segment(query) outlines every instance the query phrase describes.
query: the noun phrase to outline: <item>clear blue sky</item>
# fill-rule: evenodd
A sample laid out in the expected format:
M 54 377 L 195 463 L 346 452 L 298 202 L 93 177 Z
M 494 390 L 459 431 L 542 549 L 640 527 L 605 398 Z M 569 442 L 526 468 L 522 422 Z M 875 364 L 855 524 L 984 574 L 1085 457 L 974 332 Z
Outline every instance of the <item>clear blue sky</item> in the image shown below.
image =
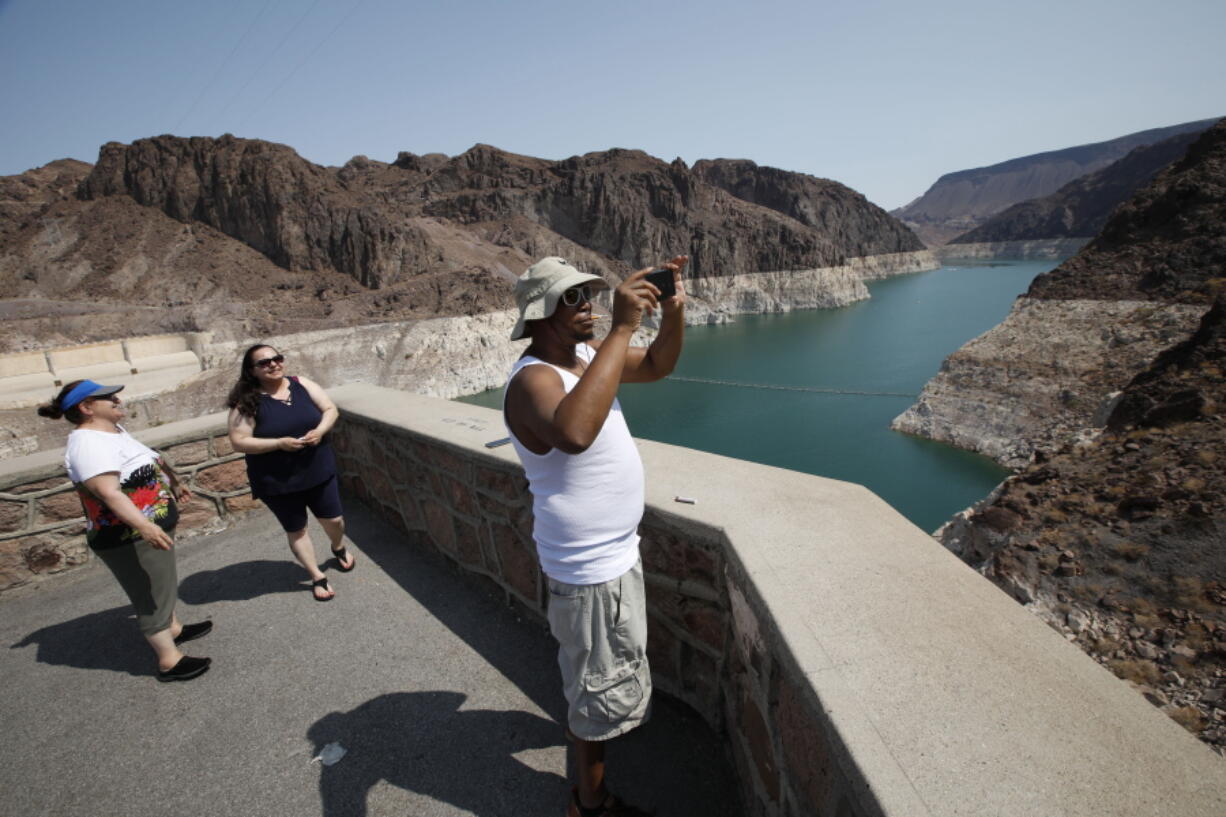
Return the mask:
M 919 195 L 943 173 L 1196 119 L 1226 115 L 1226 3 L 1221 0 L 1033 0 L 1029 2 L 884 0 L 781 2 L 639 2 L 324 0 L 0 0 L 0 175 L 15 174 L 63 156 L 94 162 L 100 144 L 167 133 L 216 136 L 226 132 L 288 144 L 311 161 L 337 166 L 357 154 L 391 162 L 399 151 L 459 153 L 478 142 L 551 160 L 616 147 L 639 148 L 666 160 L 732 157 L 836 179 L 891 209 Z

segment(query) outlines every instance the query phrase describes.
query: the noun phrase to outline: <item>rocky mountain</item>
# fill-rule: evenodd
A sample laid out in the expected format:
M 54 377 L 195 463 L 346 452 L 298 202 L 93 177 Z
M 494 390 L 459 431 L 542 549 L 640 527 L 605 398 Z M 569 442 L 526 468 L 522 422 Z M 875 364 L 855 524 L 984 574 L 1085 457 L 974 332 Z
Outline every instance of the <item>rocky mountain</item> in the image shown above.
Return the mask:
M 857 192 L 837 182 L 769 167 L 761 167 L 748 160 L 717 159 L 696 161 L 693 171 L 700 179 L 731 194 L 740 200 L 766 207 L 830 236 L 842 246 L 850 248 L 847 254 L 853 258 L 922 250 L 923 244 L 911 234 L 899 230 L 897 221 Z
M 226 136 L 217 139 L 164 136 L 102 147 L 96 166 L 62 162 L 0 181 L 0 313 L 12 327 L 3 350 L 132 334 L 221 327 L 239 336 L 445 315 L 471 315 L 509 307 L 513 278 L 537 256 L 560 253 L 611 279 L 681 251 L 689 253 L 695 292 L 721 292 L 730 279 L 749 287 L 743 276 L 787 274 L 844 268 L 865 255 L 913 255 L 923 248 L 908 230 L 855 192 L 832 182 L 771 170 L 774 185 L 791 190 L 793 214 L 737 196 L 677 160 L 669 164 L 639 151 L 613 150 L 555 162 L 517 155 L 481 144 L 456 157 L 402 153 L 392 164 L 356 157 L 340 169 L 310 164 L 287 146 Z M 811 305 L 815 277 L 809 274 L 798 297 L 773 291 L 761 300 L 764 309 Z M 898 259 L 898 270 L 914 268 L 915 258 Z M 864 294 L 839 292 L 831 298 L 849 300 Z
M 1226 296 L 1221 296 L 1190 339 L 1169 349 L 1125 388 L 1104 429 L 1088 433 L 1052 452 L 1043 452 L 1018 475 L 1006 481 L 990 499 L 959 516 L 938 534 L 949 548 L 1046 619 L 1191 731 L 1226 754 L 1226 417 Z
M 1041 616 L 1177 720 L 1223 752 L 1226 748 L 1226 413 L 1226 123 L 1225 119 L 1197 138 L 1185 154 L 1113 213 L 1103 231 L 1073 259 L 1037 279 L 1003 324 L 955 353 L 895 427 L 973 446 L 1021 469 L 982 503 L 955 518 L 937 534 L 944 544 Z
M 1052 195 L 1016 204 L 997 214 L 975 229 L 951 239 L 947 246 L 987 242 L 1026 241 L 1061 238 L 1094 237 L 1103 229 L 1113 209 L 1128 199 L 1165 167 L 1181 157 L 1200 132 L 1182 133 L 1157 143 L 1136 148 L 1117 162 L 1073 180 Z
M 1110 165 L 1138 147 L 1154 144 L 1181 134 L 1202 132 L 1217 120 L 1204 120 L 1138 132 L 1107 141 L 1040 153 L 1013 159 L 990 166 L 959 171 L 943 175 L 924 195 L 891 213 L 916 231 L 929 247 L 941 246 L 953 238 L 977 227 L 996 214 L 1015 204 L 1050 195 L 1072 180 Z
M 1161 351 L 1191 334 L 1226 277 L 1226 124 L 1224 119 L 1196 140 L 1182 159 L 1167 167 L 1151 183 L 1115 211 L 1101 233 L 1070 260 L 1036 279 L 1002 324 L 960 348 L 943 363 L 941 372 L 927 384 L 917 403 L 893 422 L 897 429 L 942 440 L 986 454 L 1011 467 L 1023 467 L 1035 449 L 1057 447 L 1078 429 L 1103 424 L 1109 395 L 1121 389 Z

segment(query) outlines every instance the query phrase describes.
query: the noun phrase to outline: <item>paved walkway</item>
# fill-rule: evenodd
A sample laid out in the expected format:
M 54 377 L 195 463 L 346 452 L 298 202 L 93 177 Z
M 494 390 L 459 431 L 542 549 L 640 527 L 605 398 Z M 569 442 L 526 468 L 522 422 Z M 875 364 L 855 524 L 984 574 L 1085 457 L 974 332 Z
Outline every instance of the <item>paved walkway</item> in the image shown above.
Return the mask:
M 349 574 L 328 570 L 338 597 L 328 603 L 315 603 L 270 514 L 259 513 L 228 531 L 180 543 L 181 618 L 189 622 L 211 617 L 214 633 L 187 645 L 189 654 L 210 655 L 215 663 L 206 675 L 189 683 L 161 684 L 154 680 L 152 655 L 138 633 L 122 592 L 100 564 L 0 598 L 0 814 L 162 817 L 169 815 L 473 815 L 562 816 L 568 792 L 566 770 L 573 761 L 558 724 L 564 713 L 552 641 L 541 624 L 519 618 L 494 595 L 437 557 L 411 550 L 394 530 L 351 503 L 347 517 L 359 567 Z M 659 696 L 652 722 L 609 746 L 610 781 L 615 790 L 661 817 L 740 814 L 733 776 L 720 741 L 690 710 Z M 331 767 L 312 760 L 331 742 L 348 751 Z M 326 539 L 316 527 L 317 553 L 325 553 Z

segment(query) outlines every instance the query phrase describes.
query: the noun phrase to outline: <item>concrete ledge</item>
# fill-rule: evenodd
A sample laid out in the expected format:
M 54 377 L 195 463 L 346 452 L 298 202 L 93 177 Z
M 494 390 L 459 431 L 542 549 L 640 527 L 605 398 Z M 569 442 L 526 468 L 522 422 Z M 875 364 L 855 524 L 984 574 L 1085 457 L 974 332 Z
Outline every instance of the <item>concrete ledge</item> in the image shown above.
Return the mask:
M 65 472 L 62 447 L 0 462 L 0 593 L 26 584 L 47 580 L 89 562 L 92 556 L 85 544 L 85 528 L 80 500 Z M 159 451 L 189 485 L 195 497 L 180 509 L 179 535 L 215 529 L 228 523 L 232 517 L 260 505 L 251 498 L 241 454 L 233 452 L 226 436 L 226 413 L 219 413 L 136 432 L 134 436 Z M 61 421 L 62 433 L 66 437 L 72 426 Z
M 114 364 L 125 364 L 126 360 L 122 343 L 118 341 L 94 344 L 50 350 L 47 355 L 51 369 L 58 375 L 69 372 Z
M 726 734 L 751 812 L 760 814 L 1073 816 L 1226 815 L 1226 764 L 1201 743 L 863 487 L 646 441 L 638 441 L 648 476 L 643 556 L 648 570 L 653 669 L 663 689 L 679 694 Z M 545 603 L 530 551 L 530 504 L 513 450 L 484 448 L 485 442 L 506 435 L 498 412 L 374 387 L 353 385 L 331 390 L 343 413 L 335 435 L 347 486 L 387 514 L 413 541 L 440 549 L 464 568 L 499 583 L 510 597 L 541 615 Z M 672 501 L 677 494 L 697 499 L 693 506 Z
M 145 336 L 127 339 L 123 341 L 126 355 L 130 361 L 146 357 L 156 357 L 177 354 L 191 351 L 188 339 L 185 335 L 159 335 L 155 336 Z
M 129 398 L 158 394 L 174 389 L 204 368 L 197 347 L 202 343 L 198 332 L 181 335 L 145 336 L 116 341 L 55 349 L 50 351 L 0 355 L 0 408 L 22 408 L 37 405 L 51 398 L 59 386 L 77 379 L 89 379 L 110 384 L 124 384 Z
M 31 352 L 0 355 L 0 382 L 6 382 L 10 378 L 27 375 L 44 375 L 51 376 L 45 352 L 39 351 Z
M 169 423 L 153 428 L 133 432 L 132 436 L 155 450 L 160 450 L 182 442 L 199 440 L 209 436 L 228 433 L 227 412 L 219 412 L 197 418 Z M 55 449 L 0 461 L 0 492 L 6 491 L 15 486 L 41 479 L 64 476 L 64 449 Z M 66 439 L 73 428 L 68 422 L 60 421 Z

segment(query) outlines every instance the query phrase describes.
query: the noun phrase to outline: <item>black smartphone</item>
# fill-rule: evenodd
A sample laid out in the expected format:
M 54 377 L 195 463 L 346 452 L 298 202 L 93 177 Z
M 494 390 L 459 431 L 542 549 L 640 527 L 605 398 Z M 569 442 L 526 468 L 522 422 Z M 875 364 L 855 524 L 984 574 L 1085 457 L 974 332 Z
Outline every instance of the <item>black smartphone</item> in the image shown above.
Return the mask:
M 659 300 L 664 300 L 668 298 L 673 297 L 676 293 L 674 273 L 671 269 L 661 268 L 652 271 L 645 276 L 645 280 L 651 283 L 660 290 Z

